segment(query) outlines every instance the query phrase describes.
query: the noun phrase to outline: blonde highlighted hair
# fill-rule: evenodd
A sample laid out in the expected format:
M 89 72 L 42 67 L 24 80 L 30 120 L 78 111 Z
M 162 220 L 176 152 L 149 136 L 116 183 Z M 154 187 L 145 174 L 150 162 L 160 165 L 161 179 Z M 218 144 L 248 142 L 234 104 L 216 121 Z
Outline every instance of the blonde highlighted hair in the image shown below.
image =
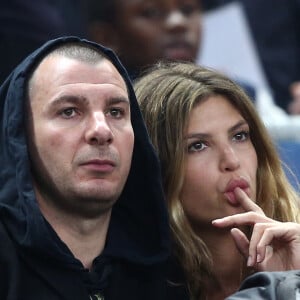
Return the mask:
M 240 87 L 226 76 L 213 70 L 201 67 L 191 63 L 180 63 L 159 63 L 151 69 L 139 79 L 134 84 L 136 94 L 150 137 L 158 153 L 162 166 L 163 183 L 170 217 L 170 224 L 176 248 L 175 253 L 185 272 L 191 294 L 191 299 L 198 299 L 203 297 L 208 283 L 211 279 L 212 273 L 212 261 L 210 251 L 202 240 L 194 232 L 184 212 L 179 196 L 183 184 L 184 174 L 185 149 L 183 135 L 187 126 L 191 110 L 200 102 L 214 95 L 223 95 L 236 108 L 247 122 L 250 129 L 250 137 L 256 151 L 258 160 L 257 181 L 257 203 L 263 210 L 267 216 L 279 221 L 299 221 L 298 213 L 299 209 L 298 202 L 298 195 L 288 181 L 283 169 L 282 164 L 272 140 L 257 112 L 252 102 Z

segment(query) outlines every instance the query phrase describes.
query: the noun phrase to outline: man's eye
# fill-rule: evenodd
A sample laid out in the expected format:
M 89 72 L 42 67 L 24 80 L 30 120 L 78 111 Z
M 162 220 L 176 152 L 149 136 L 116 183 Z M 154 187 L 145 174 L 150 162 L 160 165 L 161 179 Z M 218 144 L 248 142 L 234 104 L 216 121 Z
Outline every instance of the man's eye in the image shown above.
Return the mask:
M 61 115 L 66 118 L 71 118 L 75 116 L 76 114 L 77 113 L 75 108 L 67 108 L 61 111 Z
M 113 108 L 109 110 L 109 113 L 112 117 L 117 118 L 121 118 L 124 114 L 124 110 L 122 109 L 117 108 Z
M 164 14 L 162 9 L 155 6 L 153 7 L 151 6 L 146 8 L 141 12 L 142 16 L 148 19 L 156 19 L 161 18 Z

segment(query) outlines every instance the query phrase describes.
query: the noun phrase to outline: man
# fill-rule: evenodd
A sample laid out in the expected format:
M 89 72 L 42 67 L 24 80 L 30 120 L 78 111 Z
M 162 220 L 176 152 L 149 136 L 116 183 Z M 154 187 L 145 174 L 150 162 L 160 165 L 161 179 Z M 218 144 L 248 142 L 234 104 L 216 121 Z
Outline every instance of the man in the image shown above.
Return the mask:
M 168 228 L 157 158 L 149 141 L 128 76 L 116 56 L 109 50 L 96 44 L 76 38 L 66 37 L 48 42 L 22 62 L 11 74 L 0 89 L 1 113 L 0 181 L 1 185 L 0 202 L 0 299 L 44 299 L 184 299 L 177 288 L 171 289 L 164 266 L 168 253 Z
M 87 25 L 87 29 L 90 39 L 97 42 L 105 45 L 113 49 L 120 57 L 130 75 L 131 79 L 138 77 L 145 69 L 161 60 L 172 61 L 186 61 L 195 62 L 200 50 L 201 42 L 202 15 L 201 2 L 200 0 L 131 0 L 114 0 L 108 1 L 88 0 L 87 11 L 88 18 Z M 255 91 L 253 87 L 247 83 L 239 80 L 239 84 L 243 87 L 251 99 L 255 99 Z
M 182 0 L 137 0 L 114 0 L 106 1 L 88 0 L 88 22 L 87 26 L 90 39 L 108 46 L 112 48 L 120 57 L 133 79 L 141 73 L 145 67 L 152 65 L 159 60 L 173 60 L 195 61 L 199 50 L 201 34 L 201 9 L 199 0 L 192 0 L 188 1 Z

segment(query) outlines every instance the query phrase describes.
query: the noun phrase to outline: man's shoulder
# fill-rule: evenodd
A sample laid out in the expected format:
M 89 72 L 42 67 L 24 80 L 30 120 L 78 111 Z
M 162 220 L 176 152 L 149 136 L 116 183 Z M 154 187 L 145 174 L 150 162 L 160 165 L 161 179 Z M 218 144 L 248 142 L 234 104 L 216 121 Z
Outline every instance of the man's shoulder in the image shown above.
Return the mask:
M 11 259 L 15 260 L 16 254 L 16 249 L 13 241 L 5 227 L 3 223 L 0 218 L 0 246 L 1 244 L 0 251 L 0 262 L 1 266 L 7 265 L 9 261 L 10 262 Z
M 181 275 L 173 272 L 176 270 L 170 265 L 170 261 L 166 261 L 150 266 L 135 265 L 122 262 L 118 263 L 111 280 L 110 286 L 110 290 L 116 290 L 117 288 L 119 294 L 125 297 L 121 299 L 142 299 L 146 300 L 150 299 L 163 300 L 188 300 L 189 298 L 185 284 L 181 279 Z

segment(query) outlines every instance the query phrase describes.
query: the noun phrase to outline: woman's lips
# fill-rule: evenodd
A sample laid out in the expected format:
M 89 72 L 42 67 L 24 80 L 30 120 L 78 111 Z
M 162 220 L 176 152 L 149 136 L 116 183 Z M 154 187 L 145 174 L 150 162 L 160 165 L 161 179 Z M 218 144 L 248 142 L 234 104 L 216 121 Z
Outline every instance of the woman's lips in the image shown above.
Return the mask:
M 247 181 L 243 179 L 233 179 L 235 180 L 231 180 L 227 185 L 224 193 L 229 203 L 235 206 L 239 206 L 239 202 L 236 198 L 234 191 L 236 188 L 240 188 L 241 189 L 249 196 L 250 191 L 249 189 L 249 185 Z

